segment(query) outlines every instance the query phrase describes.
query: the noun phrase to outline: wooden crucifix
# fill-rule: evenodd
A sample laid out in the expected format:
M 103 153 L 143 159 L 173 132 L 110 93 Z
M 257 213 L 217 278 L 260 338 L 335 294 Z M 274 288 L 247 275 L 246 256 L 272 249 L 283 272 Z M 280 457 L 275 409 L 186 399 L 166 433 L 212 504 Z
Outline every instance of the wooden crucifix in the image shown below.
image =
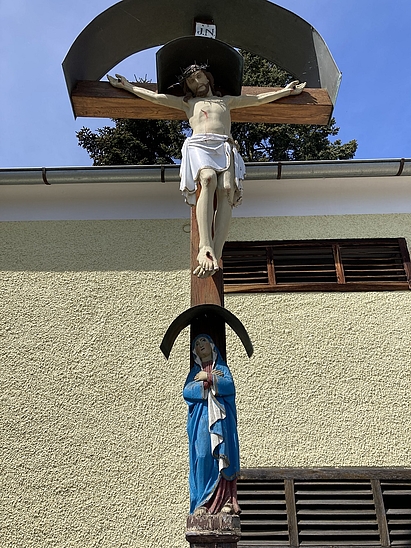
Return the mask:
M 228 235 L 232 209 L 241 202 L 245 166 L 231 135 L 231 111 L 240 108 L 258 107 L 285 97 L 301 95 L 306 84 L 293 81 L 282 89 L 254 95 L 223 95 L 216 90 L 213 76 L 206 65 L 194 62 L 182 70 L 178 80 L 184 94 L 159 93 L 134 85 L 121 75 L 107 76 L 111 85 L 129 92 L 156 105 L 164 106 L 184 112 L 189 121 L 193 133 L 183 144 L 180 173 L 181 179 L 180 188 L 188 204 L 192 206 L 191 223 L 191 309 L 172 323 L 171 330 L 175 336 L 189 321 L 191 328 L 192 367 L 186 381 L 183 394 L 189 408 L 188 430 L 190 447 L 190 515 L 188 519 L 186 537 L 193 547 L 214 536 L 226 540 L 228 534 L 233 545 L 239 535 L 239 507 L 237 499 L 236 480 L 239 473 L 239 458 L 234 383 L 226 361 L 225 326 L 228 311 L 224 312 L 222 268 L 221 261 L 223 247 Z M 162 350 L 172 338 L 169 329 L 162 344 Z M 245 340 L 251 353 L 252 347 L 247 334 Z M 232 323 L 237 327 L 240 322 L 236 318 Z
M 220 93 L 207 63 L 197 63 L 195 59 L 182 70 L 178 80 L 182 93 L 156 92 L 146 86 L 134 85 L 121 75 L 108 76 L 109 82 L 116 92 L 128 92 L 138 97 L 141 103 L 153 105 L 156 113 L 150 116 L 147 109 L 145 117 L 162 118 L 161 109 L 166 109 L 188 118 L 193 134 L 185 140 L 182 152 L 180 189 L 191 208 L 191 307 L 172 322 L 161 344 L 162 351 L 168 357 L 175 338 L 184 327 L 191 324 L 192 366 L 184 390 L 184 396 L 191 410 L 189 414 L 190 460 L 190 515 L 188 519 L 186 537 L 193 548 L 215 540 L 214 546 L 236 545 L 240 531 L 238 514 L 240 510 L 236 495 L 236 479 L 239 472 L 239 457 L 233 382 L 226 361 L 225 323 L 231 325 L 242 341 L 249 356 L 253 351 L 250 339 L 241 322 L 224 308 L 222 267 L 221 258 L 231 219 L 232 208 L 241 203 L 245 166 L 231 135 L 231 112 L 253 110 L 261 113 L 265 106 L 272 111 L 274 101 L 298 98 L 304 93 L 305 84 L 294 81 L 281 89 L 271 89 L 248 94 Z M 230 79 L 235 71 L 229 68 L 218 76 L 228 81 L 222 82 L 222 88 L 230 88 Z M 215 453 L 220 444 L 224 445 L 223 453 Z M 208 453 L 202 447 L 211 444 Z M 295 118 L 284 121 L 295 123 Z M 202 462 L 199 473 L 197 462 Z M 241 55 L 232 48 L 234 55 Z M 202 431 L 199 424 L 206 424 Z
M 213 387 L 219 409 L 201 416 L 205 438 L 209 417 L 222 411 L 225 403 L 217 401 L 230 374 L 226 363 L 225 322 L 230 325 L 243 343 L 249 356 L 253 350 L 248 334 L 239 320 L 224 307 L 221 254 L 231 218 L 231 209 L 240 202 L 244 166 L 230 134 L 231 121 L 300 124 L 328 124 L 339 84 L 340 74 L 322 39 L 310 25 L 291 13 L 265 0 L 244 0 L 240 9 L 231 2 L 192 0 L 182 0 L 181 13 L 176 17 L 174 7 L 166 0 L 124 0 L 103 13 L 81 33 L 65 59 L 63 66 L 75 116 L 148 119 L 188 119 L 194 132 L 184 145 L 181 171 L 183 192 L 191 208 L 191 306 L 171 323 L 160 345 L 167 359 L 177 336 L 184 327 L 191 325 L 191 339 L 198 346 L 185 387 L 189 406 L 191 389 L 208 402 Z M 191 513 L 187 523 L 186 537 L 192 547 L 235 548 L 240 532 L 239 517 L 232 512 L 219 511 L 222 506 L 206 497 L 202 500 L 213 505 Z M 295 81 L 285 88 L 242 88 L 242 56 L 226 42 L 241 46 L 279 64 L 309 84 L 310 90 Z M 157 84 L 133 84 L 117 76 L 106 82 L 97 82 L 113 65 L 131 54 L 161 43 L 166 43 L 157 54 Z M 201 23 L 215 22 L 212 37 L 190 36 L 190 17 Z M 222 472 L 225 482 L 212 482 L 211 493 L 219 492 L 223 498 L 234 489 Z M 193 497 L 190 486 L 190 504 L 196 510 L 198 491 Z M 181 68 L 180 91 L 173 84 Z M 101 48 L 102 43 L 109 43 L 115 35 L 110 48 Z M 223 431 L 228 420 L 218 421 Z M 211 366 L 220 372 L 208 371 Z M 212 365 L 206 361 L 213 356 Z M 217 33 L 225 42 L 216 39 Z M 194 371 L 200 371 L 200 379 Z

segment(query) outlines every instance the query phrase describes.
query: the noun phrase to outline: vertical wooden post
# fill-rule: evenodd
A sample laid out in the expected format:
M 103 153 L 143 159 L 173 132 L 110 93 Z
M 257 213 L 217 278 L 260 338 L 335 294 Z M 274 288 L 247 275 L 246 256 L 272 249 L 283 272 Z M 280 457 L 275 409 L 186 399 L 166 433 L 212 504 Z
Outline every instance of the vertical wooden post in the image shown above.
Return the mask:
M 371 479 L 371 483 L 376 511 L 379 532 L 380 534 L 381 546 L 385 548 L 390 546 L 389 530 L 388 527 L 386 511 L 385 510 L 383 496 L 381 486 L 381 482 L 376 479 Z
M 224 307 L 224 293 L 222 263 L 220 261 L 220 268 L 214 275 L 207 278 L 199 278 L 191 274 L 191 307 L 204 304 L 213 304 Z M 205 333 L 211 336 L 216 345 L 219 349 L 222 356 L 226 361 L 226 348 L 225 325 L 224 320 L 219 316 L 211 316 L 209 317 L 202 317 L 191 324 L 191 340 L 200 333 Z M 191 211 L 191 273 L 198 265 L 197 260 L 199 240 L 199 235 L 196 214 L 196 208 L 192 206 Z
M 190 544 L 190 548 L 236 548 L 241 535 L 241 527 L 239 517 L 235 515 L 223 514 L 215 515 L 190 515 L 187 520 L 186 539 Z M 222 264 L 220 261 L 220 269 L 212 276 L 203 279 L 191 274 L 191 306 L 210 304 L 224 307 L 224 294 Z M 201 316 L 191 323 L 191 340 L 199 334 L 204 333 L 210 335 L 219 349 L 224 360 L 226 360 L 226 348 L 225 323 L 221 316 L 209 314 Z M 199 234 L 196 215 L 196 208 L 192 206 L 191 213 L 191 273 L 198 265 L 197 260 L 199 241 Z

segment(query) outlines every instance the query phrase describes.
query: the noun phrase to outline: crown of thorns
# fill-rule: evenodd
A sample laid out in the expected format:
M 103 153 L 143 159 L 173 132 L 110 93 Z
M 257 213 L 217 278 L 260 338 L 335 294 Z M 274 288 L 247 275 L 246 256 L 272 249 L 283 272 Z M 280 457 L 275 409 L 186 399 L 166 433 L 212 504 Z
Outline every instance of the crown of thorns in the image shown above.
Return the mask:
M 205 70 L 209 67 L 208 66 L 207 64 L 193 64 L 182 70 L 181 69 L 181 74 L 176 78 L 178 78 L 178 82 L 181 84 L 194 73 L 200 70 Z

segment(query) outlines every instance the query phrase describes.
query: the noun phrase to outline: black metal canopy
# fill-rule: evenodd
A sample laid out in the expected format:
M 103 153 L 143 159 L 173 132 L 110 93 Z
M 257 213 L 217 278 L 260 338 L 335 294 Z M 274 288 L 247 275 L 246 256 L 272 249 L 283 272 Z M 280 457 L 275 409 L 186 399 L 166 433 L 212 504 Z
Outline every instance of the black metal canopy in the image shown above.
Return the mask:
M 202 317 L 206 317 L 211 323 L 215 317 L 223 318 L 221 319 L 230 326 L 240 338 L 249 357 L 253 354 L 253 347 L 247 331 L 241 321 L 233 314 L 226 309 L 220 306 L 212 304 L 205 304 L 191 307 L 178 316 L 170 325 L 163 338 L 160 348 L 164 355 L 168 359 L 172 348 L 175 341 L 180 332 L 186 327 Z
M 236 49 L 219 40 L 196 36 L 187 36 L 168 42 L 156 54 L 157 72 L 157 84 L 159 93 L 170 93 L 170 87 L 175 86 L 179 73 L 188 66 L 193 64 L 206 65 L 213 76 L 216 88 L 223 90 L 222 94 L 237 95 L 241 94 L 243 68 L 243 57 Z
M 341 75 L 326 44 L 320 35 L 311 25 L 295 14 L 266 0 L 180 0 L 176 3 L 169 0 L 122 0 L 100 14 L 81 32 L 71 47 L 63 63 L 63 68 L 70 97 L 77 82 L 83 80 L 99 80 L 121 61 L 133 54 L 152 47 L 163 45 L 177 38 L 193 35 L 194 20 L 202 18 L 215 21 L 216 38 L 234 47 L 239 47 L 261 56 L 275 63 L 312 88 L 326 88 L 333 103 L 336 99 Z

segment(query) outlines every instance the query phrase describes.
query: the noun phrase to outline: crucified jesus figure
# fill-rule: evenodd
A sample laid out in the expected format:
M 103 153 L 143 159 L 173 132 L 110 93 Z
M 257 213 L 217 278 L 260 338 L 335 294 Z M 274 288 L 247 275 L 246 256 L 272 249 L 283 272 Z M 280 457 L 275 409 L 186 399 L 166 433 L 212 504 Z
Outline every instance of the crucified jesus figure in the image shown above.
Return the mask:
M 198 265 L 192 274 L 202 278 L 213 275 L 217 270 L 229 229 L 233 207 L 241 202 L 242 187 L 241 182 L 245 174 L 244 162 L 238 152 L 231 135 L 231 109 L 250 107 L 271 102 L 290 95 L 299 95 L 307 84 L 294 81 L 281 90 L 254 95 L 226 96 L 219 97 L 214 93 L 212 76 L 203 65 L 191 65 L 183 71 L 180 81 L 187 94 L 183 97 L 167 94 L 160 94 L 134 85 L 117 73 L 115 78 L 108 75 L 109 82 L 115 87 L 124 89 L 143 99 L 159 104 L 184 111 L 192 129 L 192 136 L 187 139 L 183 146 L 181 167 L 180 171 L 181 181 L 180 187 L 188 203 L 196 207 L 197 221 L 199 233 L 199 252 L 197 258 Z M 201 191 L 196 205 L 196 190 L 197 183 L 201 186 Z M 217 198 L 217 208 L 213 208 L 215 194 Z

